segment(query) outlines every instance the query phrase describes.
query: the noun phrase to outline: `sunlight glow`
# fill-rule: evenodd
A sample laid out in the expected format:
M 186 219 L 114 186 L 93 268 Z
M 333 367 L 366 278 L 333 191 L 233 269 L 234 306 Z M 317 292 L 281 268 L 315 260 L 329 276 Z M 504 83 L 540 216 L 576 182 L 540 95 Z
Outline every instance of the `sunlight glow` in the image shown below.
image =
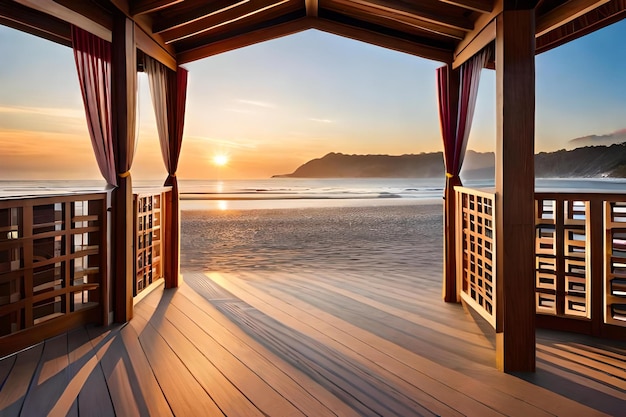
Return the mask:
M 229 158 L 228 155 L 222 154 L 218 154 L 213 157 L 213 163 L 218 166 L 224 166 L 229 162 Z

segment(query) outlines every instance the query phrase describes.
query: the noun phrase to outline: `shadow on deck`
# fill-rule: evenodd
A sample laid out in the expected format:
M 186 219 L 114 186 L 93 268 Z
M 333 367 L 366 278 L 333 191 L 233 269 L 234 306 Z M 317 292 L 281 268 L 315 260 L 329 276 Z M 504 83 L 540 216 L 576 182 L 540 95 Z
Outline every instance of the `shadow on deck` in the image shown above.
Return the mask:
M 314 273 L 185 273 L 180 289 L 169 290 L 158 288 L 135 306 L 135 318 L 126 325 L 107 328 L 89 327 L 58 337 L 0 361 L 0 412 L 1 416 L 81 415 L 274 416 L 306 416 L 519 415 L 620 415 L 626 400 L 626 344 L 555 332 L 538 331 L 536 374 L 506 375 L 495 370 L 493 341 L 461 306 L 441 303 L 439 283 L 401 274 L 369 275 L 361 273 L 319 271 Z

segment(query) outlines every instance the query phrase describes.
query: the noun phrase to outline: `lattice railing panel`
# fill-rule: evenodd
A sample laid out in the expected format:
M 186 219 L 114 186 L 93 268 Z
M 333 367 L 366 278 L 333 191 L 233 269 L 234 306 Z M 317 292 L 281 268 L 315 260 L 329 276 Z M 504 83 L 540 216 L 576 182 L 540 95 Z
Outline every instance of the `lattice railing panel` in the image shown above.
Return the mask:
M 495 327 L 495 279 L 495 264 L 494 195 L 464 188 L 457 188 L 457 196 L 460 230 L 459 238 L 462 245 L 462 255 L 459 267 L 461 271 L 462 282 L 461 289 L 461 297 Z

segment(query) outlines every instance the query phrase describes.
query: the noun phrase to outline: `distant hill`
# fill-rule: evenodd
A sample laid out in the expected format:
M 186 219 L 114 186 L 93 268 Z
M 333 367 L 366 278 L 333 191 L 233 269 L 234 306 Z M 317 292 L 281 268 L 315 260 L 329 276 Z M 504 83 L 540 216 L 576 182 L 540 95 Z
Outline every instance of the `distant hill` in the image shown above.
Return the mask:
M 384 155 L 348 155 L 340 153 L 330 153 L 321 158 L 314 159 L 300 166 L 291 174 L 276 175 L 272 177 L 313 178 L 440 178 L 445 175 L 442 151 L 433 153 L 412 154 L 396 156 Z M 626 143 L 609 146 L 594 146 L 537 154 L 535 160 L 535 169 L 536 177 L 551 178 L 585 177 L 626 177 Z M 494 177 L 494 154 L 468 151 L 466 155 L 461 177 L 468 179 L 481 179 Z
M 605 134 L 595 134 L 581 137 L 573 139 L 569 141 L 569 145 L 574 148 L 589 146 L 611 146 L 609 145 L 624 143 L 626 140 L 626 127 L 625 129 L 621 129 L 611 133 Z

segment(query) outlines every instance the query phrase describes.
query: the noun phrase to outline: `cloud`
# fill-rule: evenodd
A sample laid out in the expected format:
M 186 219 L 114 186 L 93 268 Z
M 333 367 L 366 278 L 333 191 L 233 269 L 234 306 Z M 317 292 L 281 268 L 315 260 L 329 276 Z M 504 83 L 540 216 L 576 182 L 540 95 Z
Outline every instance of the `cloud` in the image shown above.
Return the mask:
M 0 106 L 0 114 L 16 114 L 27 115 L 44 116 L 75 119 L 76 118 L 85 119 L 85 113 L 83 109 L 67 108 L 56 108 L 34 107 L 22 107 L 20 106 L 16 107 Z
M 224 111 L 232 112 L 236 113 L 245 114 L 252 114 L 256 112 L 254 112 L 250 110 L 245 109 L 229 108 L 225 108 Z
M 568 142 L 571 146 L 575 147 L 592 146 L 596 146 L 600 145 L 609 146 L 615 144 L 626 142 L 626 128 L 607 134 L 601 135 L 590 135 L 577 138 L 573 139 Z
M 196 136 L 185 136 L 184 141 L 188 141 L 205 144 L 207 142 L 212 144 L 230 148 L 245 149 L 254 149 L 258 146 L 253 143 L 246 143 L 242 141 L 236 141 L 225 139 L 212 138 Z
M 271 103 L 261 101 L 242 99 L 237 99 L 236 102 L 253 106 L 265 108 L 275 108 L 275 105 Z
M 310 121 L 314 121 L 315 122 L 327 124 L 334 123 L 334 121 L 329 119 L 313 118 L 309 118 Z

